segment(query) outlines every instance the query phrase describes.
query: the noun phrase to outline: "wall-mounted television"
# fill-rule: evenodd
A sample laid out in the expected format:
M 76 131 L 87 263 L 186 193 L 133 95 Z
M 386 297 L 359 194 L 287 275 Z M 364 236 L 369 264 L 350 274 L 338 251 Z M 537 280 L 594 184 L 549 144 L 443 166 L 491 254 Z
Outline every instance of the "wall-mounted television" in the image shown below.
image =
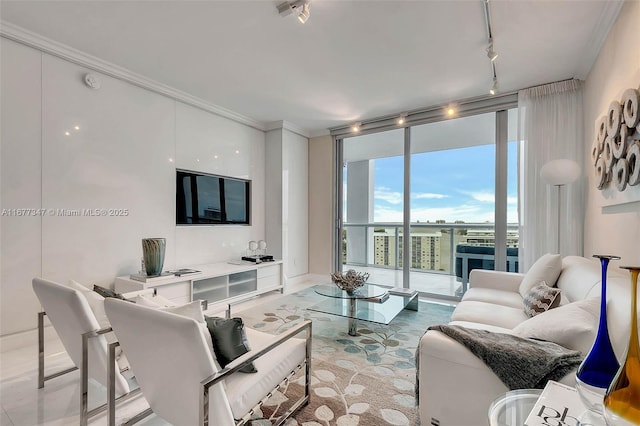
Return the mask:
M 242 179 L 176 169 L 176 225 L 206 225 L 229 224 L 250 225 L 250 219 L 251 181 Z

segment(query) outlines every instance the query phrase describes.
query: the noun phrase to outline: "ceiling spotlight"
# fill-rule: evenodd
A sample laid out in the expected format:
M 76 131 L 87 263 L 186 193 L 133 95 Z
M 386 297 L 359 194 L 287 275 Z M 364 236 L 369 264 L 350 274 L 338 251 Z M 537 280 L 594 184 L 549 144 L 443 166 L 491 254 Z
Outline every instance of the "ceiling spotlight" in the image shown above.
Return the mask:
M 492 62 L 496 60 L 498 56 L 497 52 L 494 51 L 493 46 L 493 41 L 492 38 L 489 42 L 487 49 L 487 55 Z
M 404 113 L 400 115 L 397 121 L 398 125 L 402 125 L 406 122 L 406 118 L 408 114 L 406 113 Z
M 302 7 L 302 9 L 299 13 L 298 15 L 298 19 L 301 23 L 305 24 L 308 19 L 310 15 L 310 5 L 307 1 Z
M 456 114 L 456 109 L 453 107 L 448 107 L 446 111 L 447 116 L 452 117 Z
M 287 16 L 293 12 L 296 13 L 299 21 L 304 24 L 309 19 L 310 13 L 310 0 L 296 0 L 292 2 L 287 1 L 277 6 L 278 11 L 281 16 Z
M 354 133 L 356 133 L 360 131 L 361 124 L 359 121 L 358 123 L 354 123 L 351 128 Z
M 498 78 L 494 77 L 493 82 L 493 84 L 489 92 L 491 95 L 495 95 L 498 91 L 498 88 L 497 79 Z

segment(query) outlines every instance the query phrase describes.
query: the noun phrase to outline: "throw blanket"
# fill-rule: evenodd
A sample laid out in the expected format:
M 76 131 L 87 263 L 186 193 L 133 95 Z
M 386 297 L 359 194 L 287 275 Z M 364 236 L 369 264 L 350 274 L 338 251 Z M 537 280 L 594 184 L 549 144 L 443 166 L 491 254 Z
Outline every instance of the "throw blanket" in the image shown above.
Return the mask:
M 580 365 L 582 358 L 580 352 L 570 350 L 552 342 L 518 337 L 513 335 L 473 329 L 452 325 L 436 325 L 428 328 L 428 330 L 437 330 L 462 344 L 485 363 L 500 379 L 510 390 L 532 388 L 543 388 L 548 380 L 558 380 Z M 419 345 L 416 351 L 416 398 L 418 397 Z

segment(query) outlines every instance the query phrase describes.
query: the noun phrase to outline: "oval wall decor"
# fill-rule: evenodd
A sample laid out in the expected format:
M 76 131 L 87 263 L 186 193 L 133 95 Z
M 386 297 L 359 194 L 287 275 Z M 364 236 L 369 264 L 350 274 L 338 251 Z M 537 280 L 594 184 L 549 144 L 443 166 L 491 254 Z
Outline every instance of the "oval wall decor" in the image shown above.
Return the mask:
M 621 192 L 629 186 L 634 186 L 640 184 L 640 165 L 639 161 L 640 149 L 640 89 L 632 88 L 625 90 L 620 101 L 615 100 L 611 102 L 605 115 L 596 120 L 596 136 L 591 148 L 591 158 L 595 171 L 597 189 L 604 190 L 611 184 Z

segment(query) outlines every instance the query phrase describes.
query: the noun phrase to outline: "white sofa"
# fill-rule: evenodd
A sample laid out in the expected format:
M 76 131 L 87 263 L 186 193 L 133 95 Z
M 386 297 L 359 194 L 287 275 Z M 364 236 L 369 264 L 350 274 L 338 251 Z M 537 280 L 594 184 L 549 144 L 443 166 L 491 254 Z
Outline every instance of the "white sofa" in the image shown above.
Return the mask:
M 453 312 L 451 324 L 528 337 L 544 338 L 582 352 L 588 352 L 597 332 L 599 312 L 599 299 L 590 299 L 601 295 L 601 267 L 598 260 L 569 255 L 561 260 L 561 273 L 555 285 L 561 290 L 561 306 L 531 318 L 524 313 L 522 296 L 519 289 L 525 274 L 479 270 L 472 270 L 470 277 L 470 288 Z M 421 338 L 419 350 L 419 411 L 422 425 L 457 426 L 475 426 L 486 424 L 488 408 L 492 401 L 509 390 L 486 365 L 463 346 L 438 331 L 430 330 Z M 629 339 L 631 302 L 630 279 L 628 273 L 616 269 L 614 264 L 610 264 L 607 276 L 607 314 L 610 337 L 618 359 L 622 359 Z M 575 385 L 575 370 L 560 381 L 570 385 Z M 538 334 L 531 335 L 534 328 Z M 575 310 L 580 305 L 583 310 Z

